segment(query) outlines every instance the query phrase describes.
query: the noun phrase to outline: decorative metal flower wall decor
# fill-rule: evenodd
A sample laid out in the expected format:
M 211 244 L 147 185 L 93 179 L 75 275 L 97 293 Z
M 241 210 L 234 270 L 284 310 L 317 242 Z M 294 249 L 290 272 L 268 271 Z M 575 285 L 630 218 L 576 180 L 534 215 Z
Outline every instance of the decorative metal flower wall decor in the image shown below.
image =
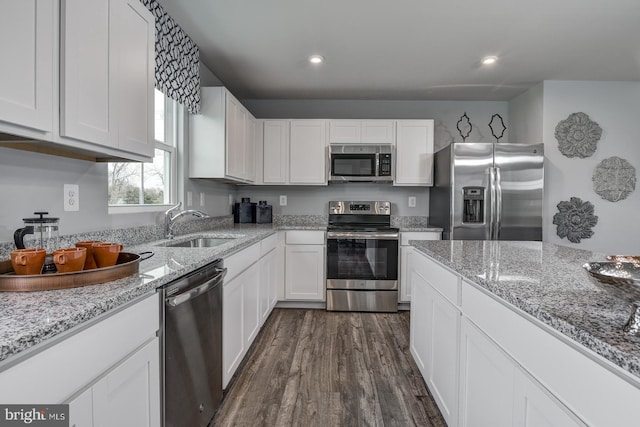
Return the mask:
M 462 139 L 464 143 L 466 139 L 470 134 L 473 128 L 469 118 L 465 112 L 460 118 L 456 126 L 460 135 Z
M 594 191 L 604 199 L 613 202 L 625 199 L 631 192 L 635 190 L 636 178 L 636 172 L 634 167 L 625 159 L 615 156 L 602 160 L 596 167 L 592 177 Z
M 502 117 L 498 114 L 494 114 L 489 122 L 489 126 L 491 130 L 493 137 L 496 138 L 496 142 L 499 142 L 499 139 L 503 137 L 504 133 L 507 129 L 505 125 Z M 500 135 L 498 136 L 498 132 Z
M 587 201 L 583 202 L 579 197 L 571 197 L 569 201 L 561 201 L 557 206 L 559 212 L 554 215 L 553 220 L 553 224 L 557 225 L 557 235 L 561 238 L 565 238 L 574 243 L 578 243 L 583 239 L 589 238 L 595 233 L 592 229 L 597 223 L 598 217 L 594 215 L 594 205 Z
M 602 134 L 602 130 L 598 124 L 590 119 L 588 115 L 581 112 L 570 114 L 568 118 L 559 122 L 555 129 L 555 136 L 559 144 L 559 149 L 562 154 L 567 157 L 576 157 L 583 158 L 590 157 L 596 150 L 598 142 Z

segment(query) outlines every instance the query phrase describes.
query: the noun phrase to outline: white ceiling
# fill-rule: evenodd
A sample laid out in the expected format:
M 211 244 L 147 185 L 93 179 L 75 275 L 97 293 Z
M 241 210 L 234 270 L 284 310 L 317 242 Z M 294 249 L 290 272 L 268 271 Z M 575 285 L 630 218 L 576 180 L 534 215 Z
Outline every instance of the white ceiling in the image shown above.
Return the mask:
M 542 80 L 605 80 L 640 81 L 640 0 L 265 0 L 158 0 L 165 9 L 200 47 L 201 61 L 239 98 L 272 99 L 383 99 L 406 100 L 509 100 Z M 480 67 L 480 59 L 487 55 L 496 55 L 501 59 L 493 67 Z M 327 60 L 322 66 L 313 66 L 306 61 L 310 54 L 322 54 Z

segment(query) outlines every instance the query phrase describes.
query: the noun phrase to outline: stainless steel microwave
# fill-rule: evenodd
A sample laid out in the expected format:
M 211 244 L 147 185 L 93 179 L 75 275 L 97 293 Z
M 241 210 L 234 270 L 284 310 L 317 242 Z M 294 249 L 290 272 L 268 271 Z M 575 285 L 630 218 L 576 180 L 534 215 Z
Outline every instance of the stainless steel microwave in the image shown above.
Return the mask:
M 371 145 L 349 144 L 332 144 L 329 151 L 330 169 L 330 182 L 393 182 L 393 163 L 392 159 L 393 145 Z

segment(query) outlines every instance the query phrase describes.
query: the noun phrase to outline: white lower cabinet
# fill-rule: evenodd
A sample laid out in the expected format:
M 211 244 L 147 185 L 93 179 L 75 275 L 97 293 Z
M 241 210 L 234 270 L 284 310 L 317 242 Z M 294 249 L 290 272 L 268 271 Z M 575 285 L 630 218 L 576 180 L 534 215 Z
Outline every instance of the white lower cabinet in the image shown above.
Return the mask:
M 223 286 L 223 387 L 226 387 L 259 331 L 262 324 L 260 313 L 260 265 L 256 262 Z
M 93 426 L 153 427 L 160 425 L 159 383 L 157 379 L 159 371 L 159 339 L 156 338 L 143 347 L 97 382 L 91 387 L 69 402 L 70 408 L 70 425 L 78 427 Z
M 508 427 L 512 426 L 514 414 L 514 385 L 516 369 L 510 359 L 473 324 L 465 318 L 462 320 L 461 335 L 460 370 L 460 426 L 477 426 Z
M 419 267 L 411 271 L 410 283 L 413 290 L 413 296 L 411 304 L 410 350 L 445 420 L 449 426 L 457 425 L 458 409 L 458 354 L 461 316 L 458 308 L 444 297 L 429 284 L 429 270 Z
M 275 261 L 276 257 L 277 235 L 273 234 L 259 242 L 224 259 L 224 264 L 228 269 L 227 279 L 223 286 L 223 387 L 226 388 L 272 310 L 278 297 L 277 292 L 277 267 Z
M 400 235 L 399 260 L 400 267 L 399 278 L 399 302 L 404 303 L 411 301 L 411 290 L 410 277 L 411 265 L 410 261 L 414 250 L 413 246 L 408 245 L 410 240 L 441 240 L 442 233 L 439 231 L 426 231 L 422 232 L 401 232 Z
M 557 426 L 566 427 L 582 427 L 586 425 L 579 420 L 561 403 L 533 379 L 519 369 L 516 373 L 515 386 L 514 418 L 513 423 L 513 427 L 553 427 Z
M 242 303 L 243 323 L 243 337 L 247 350 L 257 335 L 262 324 L 260 312 L 260 294 L 262 290 L 260 280 L 260 267 L 259 263 L 255 263 L 244 272 L 239 278 L 243 283 L 243 299 Z
M 245 346 L 243 332 L 243 315 L 242 311 L 243 303 L 243 284 L 241 280 L 233 280 L 224 284 L 223 293 L 223 388 L 227 386 L 233 374 L 239 365 L 245 353 Z
M 590 353 L 535 319 L 504 302 L 416 249 L 410 259 L 410 283 L 412 287 L 410 345 L 411 352 L 429 388 L 449 427 L 460 426 L 604 426 L 637 425 L 637 403 L 640 399 L 640 389 L 632 379 L 608 362 Z
M 261 321 L 264 322 L 267 318 L 278 299 L 277 290 L 277 249 L 273 249 L 260 260 L 260 278 L 261 282 L 260 295 L 260 313 Z
M 325 301 L 325 239 L 323 231 L 287 231 L 285 239 L 286 243 L 285 254 L 285 300 Z
M 0 372 L 0 401 L 4 404 L 22 404 L 26 402 L 55 403 L 68 403 L 70 407 L 70 424 L 78 427 L 95 426 L 160 426 L 160 350 L 157 335 L 160 324 L 158 295 L 154 294 L 142 300 L 105 317 L 96 319 L 93 323 L 23 360 L 11 367 Z

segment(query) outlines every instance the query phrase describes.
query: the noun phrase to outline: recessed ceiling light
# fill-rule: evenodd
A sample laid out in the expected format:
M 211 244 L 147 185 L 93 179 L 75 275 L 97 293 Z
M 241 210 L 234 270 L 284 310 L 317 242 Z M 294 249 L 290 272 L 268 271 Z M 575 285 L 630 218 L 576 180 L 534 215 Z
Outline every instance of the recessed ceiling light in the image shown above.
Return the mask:
M 498 58 L 495 56 L 488 56 L 484 58 L 481 61 L 483 65 L 491 65 L 497 62 Z
M 320 64 L 324 62 L 324 57 L 320 55 L 313 55 L 308 58 L 309 62 L 313 64 Z

